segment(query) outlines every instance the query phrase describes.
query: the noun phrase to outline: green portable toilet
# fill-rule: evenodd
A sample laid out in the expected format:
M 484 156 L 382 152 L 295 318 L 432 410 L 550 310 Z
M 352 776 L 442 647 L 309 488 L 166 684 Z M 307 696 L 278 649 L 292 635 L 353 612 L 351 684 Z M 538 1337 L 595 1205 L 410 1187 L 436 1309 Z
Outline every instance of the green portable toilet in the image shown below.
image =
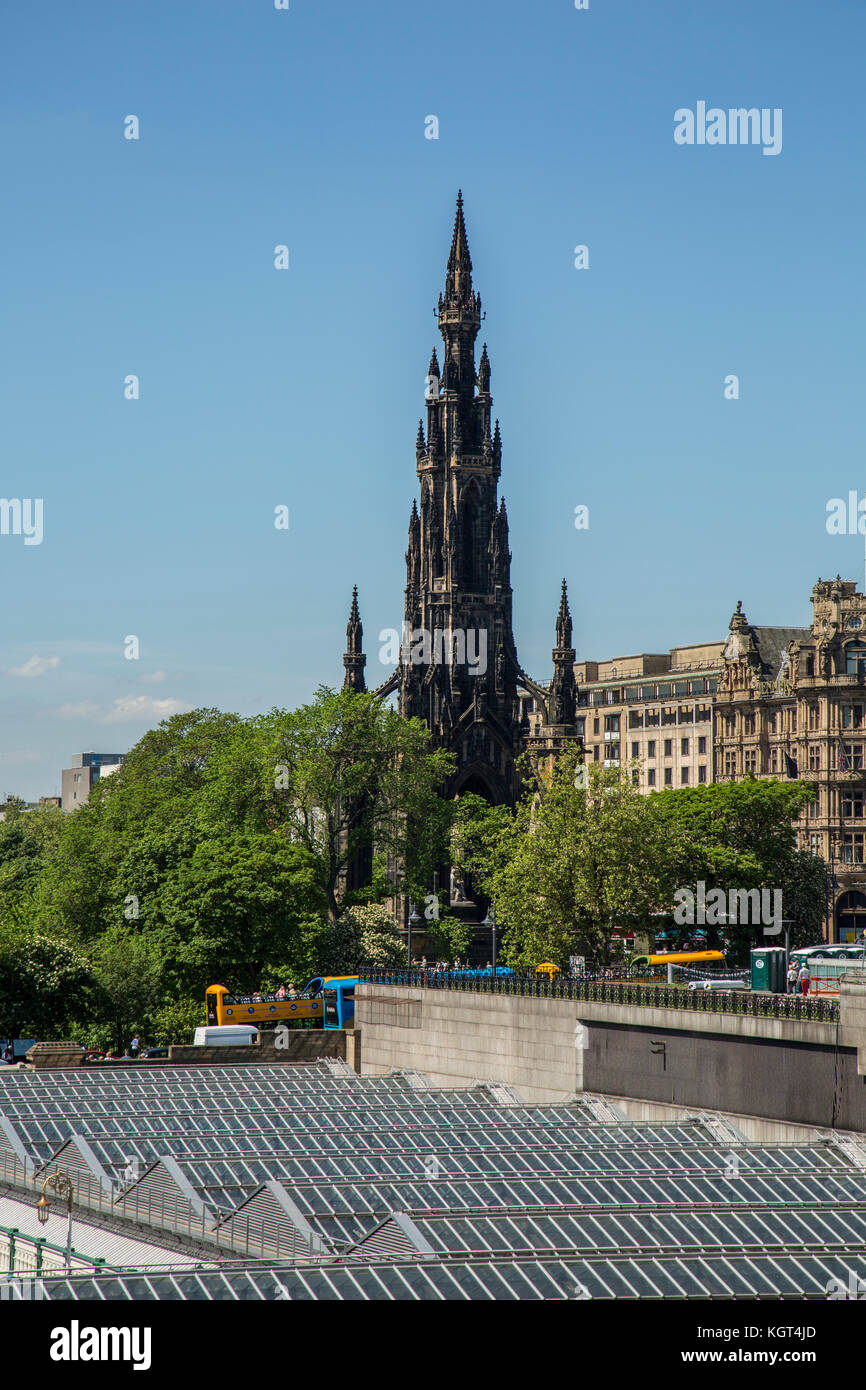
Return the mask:
M 751 989 L 778 993 L 786 993 L 786 964 L 784 947 L 763 947 L 751 949 Z

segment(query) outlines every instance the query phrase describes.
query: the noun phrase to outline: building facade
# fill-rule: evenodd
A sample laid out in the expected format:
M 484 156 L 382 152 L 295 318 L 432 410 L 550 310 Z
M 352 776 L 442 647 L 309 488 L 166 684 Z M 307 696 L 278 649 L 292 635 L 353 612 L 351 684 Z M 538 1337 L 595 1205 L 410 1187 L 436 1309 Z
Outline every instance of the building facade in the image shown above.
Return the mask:
M 647 793 L 752 777 L 779 780 L 802 779 L 814 784 L 816 793 L 797 823 L 798 847 L 822 858 L 829 868 L 825 934 L 830 941 L 849 941 L 866 928 L 866 598 L 838 576 L 833 581 L 818 581 L 812 592 L 812 623 L 804 628 L 752 626 L 738 602 L 725 640 L 674 648 L 665 654 L 646 654 L 575 665 L 578 698 L 575 722 L 588 759 L 609 767 L 628 767 L 637 785 Z
M 122 762 L 124 755 L 118 754 L 102 754 L 89 752 L 73 756 L 71 768 L 61 770 L 61 805 L 64 812 L 74 811 L 87 802 L 92 788 L 99 779 L 115 772 Z

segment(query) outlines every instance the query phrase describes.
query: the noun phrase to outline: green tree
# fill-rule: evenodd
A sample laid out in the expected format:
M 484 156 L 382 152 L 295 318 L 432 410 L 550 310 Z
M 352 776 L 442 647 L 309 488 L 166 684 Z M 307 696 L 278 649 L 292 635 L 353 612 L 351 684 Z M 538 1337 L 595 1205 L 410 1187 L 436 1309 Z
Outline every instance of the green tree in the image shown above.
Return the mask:
M 311 923 L 324 918 L 325 902 L 318 879 L 318 867 L 310 852 L 269 833 L 248 832 L 201 841 L 188 859 L 182 860 L 160 888 L 161 914 L 166 924 L 154 932 L 178 994 L 202 993 L 210 983 L 222 983 L 239 992 L 260 988 L 266 968 L 290 955 L 298 934 L 310 929 Z
M 331 922 L 321 942 L 322 958 L 322 973 L 329 974 L 354 973 L 360 969 L 392 968 L 403 963 L 405 958 L 405 946 L 398 928 L 383 904 L 368 904 L 349 906 L 336 922 Z
M 473 941 L 474 928 L 459 918 L 447 914 L 437 918 L 433 918 L 425 922 L 424 928 L 429 944 L 429 949 L 435 958 L 450 961 L 465 958 Z
M 65 1035 L 81 1010 L 92 1010 L 97 985 L 87 960 L 68 943 L 30 930 L 7 928 L 0 939 L 0 1035 L 49 1039 Z
M 781 890 L 783 917 L 803 916 L 805 922 L 816 923 L 817 884 L 822 872 L 805 867 L 796 849 L 795 822 L 802 808 L 814 798 L 814 785 L 802 782 L 786 783 L 750 778 L 652 794 L 649 802 L 677 848 L 677 887 L 695 890 L 698 882 L 703 880 L 706 892 L 756 889 Z M 756 923 L 707 924 L 707 945 L 719 946 L 723 934 L 728 938 L 734 960 L 746 959 L 759 929 Z M 768 944 L 762 934 L 759 944 Z
M 576 753 L 567 751 L 558 759 L 550 776 L 529 776 L 512 819 L 482 813 L 480 827 L 465 826 L 463 837 L 469 847 L 468 859 L 495 905 L 506 959 L 525 971 L 548 959 L 565 969 L 569 953 L 578 952 L 600 960 L 608 959 L 610 930 L 626 915 L 631 922 L 645 923 L 670 900 L 676 859 L 669 834 L 663 832 L 647 798 L 641 795 L 626 773 L 580 764 Z
M 161 964 L 153 943 L 137 931 L 122 927 L 111 927 L 101 938 L 93 950 L 93 970 L 102 998 L 101 1015 L 113 1026 L 114 1045 L 121 1055 L 134 1031 L 145 1032 L 151 1011 L 157 1003 L 161 973 Z
M 266 798 L 265 819 L 314 856 L 331 921 L 336 922 L 348 904 L 339 897 L 339 883 L 353 861 L 377 851 L 402 865 L 403 887 L 420 890 L 447 853 L 452 807 L 439 794 L 453 763 L 452 756 L 442 750 L 431 751 L 430 731 L 418 720 L 407 720 L 371 694 L 346 691 L 338 693 L 322 688 L 313 703 L 292 712 L 276 711 L 254 722 L 257 772 L 248 777 Z M 211 785 L 209 803 L 212 808 L 231 795 L 225 775 Z M 238 760 L 228 748 L 224 764 L 230 775 Z M 247 784 L 244 803 L 257 799 Z M 245 746 L 252 735 L 243 734 Z

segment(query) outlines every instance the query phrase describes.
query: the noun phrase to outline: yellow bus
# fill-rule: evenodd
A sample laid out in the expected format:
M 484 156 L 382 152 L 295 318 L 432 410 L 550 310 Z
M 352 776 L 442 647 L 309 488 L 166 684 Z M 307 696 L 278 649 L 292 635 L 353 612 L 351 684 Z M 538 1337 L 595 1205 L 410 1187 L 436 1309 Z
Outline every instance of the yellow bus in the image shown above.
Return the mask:
M 211 1026 L 245 1023 L 257 1025 L 266 1022 L 280 1022 L 286 1024 L 296 1021 L 312 1021 L 321 1027 L 323 1018 L 323 1000 L 320 988 L 318 995 L 314 996 L 305 989 L 295 998 L 277 999 L 276 995 L 263 995 L 259 993 L 248 996 L 234 996 L 223 985 L 215 984 L 206 989 L 206 1010 L 207 1024 Z

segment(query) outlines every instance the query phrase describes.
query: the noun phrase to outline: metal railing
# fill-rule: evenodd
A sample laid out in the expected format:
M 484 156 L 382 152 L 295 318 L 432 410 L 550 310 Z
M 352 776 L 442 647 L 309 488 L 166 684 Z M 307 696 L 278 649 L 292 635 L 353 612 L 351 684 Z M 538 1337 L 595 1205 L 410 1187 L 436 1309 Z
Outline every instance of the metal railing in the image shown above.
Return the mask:
M 31 1236 L 14 1227 L 0 1226 L 0 1277 L 6 1274 L 24 1274 L 38 1276 L 44 1273 L 62 1272 L 66 1270 L 67 1260 L 66 1248 L 41 1237 Z M 74 1270 L 96 1273 L 100 1271 L 112 1272 L 114 1268 L 102 1257 L 87 1256 L 73 1247 L 71 1251 L 71 1262 Z
M 476 993 L 489 993 L 623 1005 L 636 1005 L 675 1010 L 831 1023 L 839 1018 L 839 1003 L 828 999 L 780 994 L 692 990 L 670 986 L 594 979 L 545 981 L 532 977 L 515 977 L 495 980 L 491 977 L 453 978 L 446 972 L 411 970 L 359 971 L 359 983 L 402 986 L 426 989 L 444 989 Z
M 302 1232 L 271 1221 L 243 1215 L 233 1223 L 235 1230 L 221 1229 L 221 1223 L 232 1213 L 225 1210 L 213 1211 L 204 1206 L 198 1212 L 183 1199 L 175 1200 L 170 1193 L 155 1189 L 136 1190 L 135 1186 L 125 1190 L 118 1184 L 108 1190 L 95 1176 L 91 1177 L 79 1170 L 75 1178 L 75 1208 L 83 1213 L 98 1213 L 119 1223 L 117 1229 L 131 1239 L 158 1242 L 157 1232 L 165 1231 L 214 1248 L 214 1259 L 221 1259 L 242 1253 L 255 1258 L 278 1258 L 281 1262 L 306 1264 L 332 1258 L 332 1254 L 311 1253 Z M 23 1200 L 32 1199 L 35 1205 L 46 1169 L 41 1169 L 39 1178 L 14 1155 L 0 1151 L 0 1184 L 21 1193 Z M 85 1258 L 75 1251 L 76 1259 Z

